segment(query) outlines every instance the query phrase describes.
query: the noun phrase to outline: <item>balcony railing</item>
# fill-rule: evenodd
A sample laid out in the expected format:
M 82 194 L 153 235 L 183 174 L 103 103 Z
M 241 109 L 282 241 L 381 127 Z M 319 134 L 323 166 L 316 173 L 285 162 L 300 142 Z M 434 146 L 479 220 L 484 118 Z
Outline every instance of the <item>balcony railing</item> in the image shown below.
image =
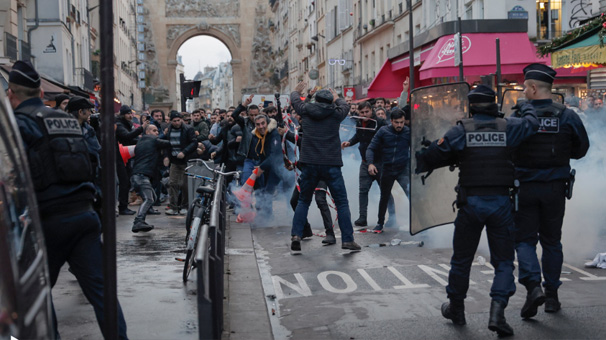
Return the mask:
M 18 60 L 18 55 L 17 38 L 9 33 L 5 31 L 5 55 L 11 59 L 14 60 Z

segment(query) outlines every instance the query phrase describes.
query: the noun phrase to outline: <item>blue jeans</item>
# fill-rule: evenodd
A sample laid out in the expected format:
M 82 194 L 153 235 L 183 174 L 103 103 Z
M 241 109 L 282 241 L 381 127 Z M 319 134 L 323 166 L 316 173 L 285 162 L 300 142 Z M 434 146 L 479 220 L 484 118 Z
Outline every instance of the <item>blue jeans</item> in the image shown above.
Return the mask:
M 47 249 L 51 286 L 52 288 L 57 281 L 60 270 L 65 262 L 69 263 L 72 272 L 75 276 L 85 296 L 93 308 L 99 325 L 103 333 L 104 327 L 104 313 L 103 290 L 104 284 L 102 252 L 102 247 L 100 239 L 101 223 L 95 211 L 90 210 L 68 214 L 41 216 L 41 220 Z M 126 328 L 126 323 L 120 305 L 118 304 L 119 339 L 127 339 Z M 56 318 L 53 317 L 53 322 L 56 330 Z
M 562 228 L 565 209 L 565 181 L 559 181 L 522 183 L 519 195 L 519 210 L 515 216 L 516 232 L 515 245 L 518 257 L 519 267 L 519 282 L 528 287 L 533 283 L 540 283 L 542 273 L 545 281 L 543 285 L 547 291 L 557 291 L 561 284 L 560 277 L 563 261 L 563 256 L 561 240 Z M 542 269 L 536 253 L 536 246 L 539 241 L 543 250 L 541 259 Z
M 493 196 L 468 196 L 467 204 L 461 207 L 456 218 L 453 242 L 453 255 L 451 261 L 451 268 L 446 289 L 449 299 L 460 300 L 465 299 L 469 284 L 470 269 L 477 249 L 482 231 L 485 225 L 490 251 L 490 263 L 494 268 L 495 274 L 490 293 L 491 299 L 503 302 L 507 305 L 509 297 L 515 293 L 515 285 L 513 273 L 514 267 L 514 221 L 512 204 L 508 196 Z
M 335 166 L 306 164 L 300 164 L 301 171 L 300 184 L 301 190 L 298 203 L 294 215 L 291 235 L 302 237 L 305 223 L 306 222 L 309 208 L 315 189 L 321 179 L 326 183 L 334 199 L 337 209 L 338 221 L 342 236 L 342 242 L 352 242 L 354 239 L 353 234 L 353 230 L 346 189 L 340 167 Z
M 244 162 L 242 172 L 242 176 L 240 180 L 243 185 L 246 181 L 251 175 L 254 170 L 254 168 L 260 164 L 261 162 L 258 160 L 254 160 L 246 158 Z M 263 174 L 262 176 L 261 176 L 257 178 L 255 187 L 264 187 L 265 185 L 265 178 Z

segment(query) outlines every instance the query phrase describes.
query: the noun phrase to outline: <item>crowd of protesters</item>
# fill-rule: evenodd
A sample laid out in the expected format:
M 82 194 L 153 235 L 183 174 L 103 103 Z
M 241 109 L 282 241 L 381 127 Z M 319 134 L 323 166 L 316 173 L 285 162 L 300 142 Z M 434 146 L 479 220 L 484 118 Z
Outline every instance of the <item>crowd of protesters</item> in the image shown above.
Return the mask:
M 163 213 L 156 208 L 166 203 L 165 215 L 186 215 L 188 207 L 188 190 L 185 169 L 190 159 L 201 159 L 225 165 L 226 171 L 242 170 L 239 182 L 227 179 L 232 190 L 241 187 L 255 170 L 256 179 L 254 186 L 254 218 L 249 222 L 261 226 L 271 222 L 273 200 L 290 200 L 294 212 L 302 198 L 305 202 L 309 197 L 299 195 L 306 178 L 303 168 L 310 164 L 309 157 L 329 159 L 328 166 L 342 167 L 341 154 L 346 147 L 358 145 L 360 166 L 359 171 L 359 211 L 355 226 L 366 227 L 370 187 L 374 181 L 385 192 L 370 201 L 380 202 L 378 221 L 375 230 L 380 232 L 384 226 L 396 226 L 395 212 L 391 191 L 394 181 L 398 181 L 407 194 L 408 190 L 406 183 L 409 167 L 408 124 L 410 115 L 408 107 L 400 106 L 381 97 L 355 104 L 350 97 L 343 98 L 328 90 L 307 89 L 305 83 L 301 83 L 293 93 L 291 105 L 282 105 L 277 97 L 260 105 L 252 104 L 253 95 L 235 106 L 210 110 L 197 109 L 192 112 L 154 110 L 136 112 L 126 105 L 121 106 L 116 115 L 116 215 L 134 215 L 132 232 L 147 232 L 155 227 L 145 221 L 147 215 Z M 322 179 L 310 189 L 320 209 L 326 236 L 322 241 L 327 244 L 336 243 L 330 206 L 335 203 L 340 226 L 350 212 L 345 187 L 331 187 L 330 181 Z M 99 117 L 93 113 L 83 124 L 91 132 L 87 138 L 95 142 L 99 133 Z M 318 123 L 315 115 L 329 115 L 337 107 L 342 117 L 333 123 L 334 130 L 323 130 L 328 122 Z M 385 152 L 398 156 L 395 164 L 388 163 L 388 173 L 383 176 L 385 160 L 380 156 Z M 63 94 L 56 97 L 56 109 L 64 110 L 71 97 Z M 301 238 L 313 237 L 311 225 L 303 218 Z M 308 126 L 320 125 L 305 133 L 314 137 L 303 139 L 304 117 L 310 115 Z M 239 214 L 239 202 L 229 191 L 228 197 L 230 205 Z M 385 211 L 389 211 L 389 221 L 384 223 Z M 98 155 L 99 143 L 91 143 Z M 392 128 L 394 117 L 400 130 Z M 340 147 L 334 150 L 330 147 L 334 142 Z M 297 100 L 297 95 L 306 98 Z

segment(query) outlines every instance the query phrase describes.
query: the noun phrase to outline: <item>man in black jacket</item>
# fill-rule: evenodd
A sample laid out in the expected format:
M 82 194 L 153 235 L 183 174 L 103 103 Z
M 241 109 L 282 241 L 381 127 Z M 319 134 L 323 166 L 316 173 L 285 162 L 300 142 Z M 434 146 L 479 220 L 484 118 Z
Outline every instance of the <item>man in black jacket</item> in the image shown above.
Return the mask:
M 195 133 L 192 127 L 183 123 L 181 114 L 176 111 L 172 111 L 170 117 L 171 121 L 164 138 L 170 142 L 171 146 L 168 158 L 170 162 L 169 192 L 170 200 L 166 214 L 170 215 L 187 214 L 187 198 L 188 196 L 185 169 L 190 155 L 196 151 L 197 143 Z M 181 193 L 182 197 L 181 204 L 179 201 L 179 195 Z
M 378 184 L 381 177 L 381 162 L 376 162 L 377 170 L 377 174 L 370 174 L 368 170 L 369 165 L 366 158 L 366 151 L 374 136 L 380 128 L 387 124 L 384 120 L 377 117 L 374 113 L 371 104 L 368 101 L 358 104 L 358 113 L 360 118 L 357 122 L 355 135 L 349 140 L 341 143 L 342 149 L 354 145 L 359 144 L 359 149 L 362 159 L 359 170 L 359 218 L 353 223 L 357 226 L 363 227 L 367 226 L 368 195 L 372 185 L 375 180 Z M 393 196 L 390 194 L 388 204 L 390 220 L 390 224 L 395 222 L 395 210 Z
M 133 129 L 132 116 L 132 111 L 130 107 L 124 104 L 120 109 L 120 115 L 116 122 L 116 141 L 124 146 L 136 145 L 138 138 L 143 132 L 145 128 L 149 125 L 149 121 L 146 121 L 143 125 Z M 119 184 L 118 191 L 119 211 L 120 215 L 134 215 L 136 212 L 128 208 L 129 198 L 131 167 L 129 163 L 124 163 L 120 155 L 120 153 L 117 149 L 116 156 L 116 168 Z
M 144 199 L 133 222 L 132 232 L 136 233 L 140 231 L 150 231 L 155 227 L 146 223 L 145 219 L 148 212 L 152 207 L 156 199 L 156 195 L 152 186 L 151 180 L 155 174 L 156 169 L 160 155 L 160 149 L 171 147 L 170 141 L 158 139 L 159 132 L 158 127 L 152 124 L 147 126 L 146 133 L 139 140 L 135 148 L 135 163 L 131 179 L 133 187 Z
M 321 90 L 316 93 L 316 103 L 305 103 L 301 101 L 301 92 L 307 87 L 306 83 L 300 82 L 291 94 L 291 102 L 296 112 L 304 118 L 301 123 L 306 132 L 305 137 L 302 141 L 299 165 L 301 169 L 300 195 L 293 219 L 291 250 L 297 252 L 301 250 L 301 239 L 309 208 L 314 191 L 319 181 L 324 179 L 336 203 L 342 238 L 342 249 L 355 250 L 361 250 L 360 246 L 354 242 L 353 231 L 345 183 L 340 169 L 343 165 L 341 155 L 339 133 L 340 125 L 349 112 L 349 107 L 344 99 L 339 99 L 337 93 L 333 90 Z
M 377 154 L 382 154 L 382 162 L 383 172 L 380 178 L 380 195 L 378 221 L 374 230 L 378 232 L 382 231 L 386 212 L 387 210 L 388 200 L 392 197 L 391 192 L 396 179 L 408 197 L 409 195 L 409 162 L 410 130 L 405 125 L 404 111 L 396 108 L 391 112 L 391 124 L 383 127 L 376 133 L 366 151 L 366 158 L 368 162 L 368 173 L 375 176 L 378 172 Z M 390 214 L 390 220 L 396 216 Z

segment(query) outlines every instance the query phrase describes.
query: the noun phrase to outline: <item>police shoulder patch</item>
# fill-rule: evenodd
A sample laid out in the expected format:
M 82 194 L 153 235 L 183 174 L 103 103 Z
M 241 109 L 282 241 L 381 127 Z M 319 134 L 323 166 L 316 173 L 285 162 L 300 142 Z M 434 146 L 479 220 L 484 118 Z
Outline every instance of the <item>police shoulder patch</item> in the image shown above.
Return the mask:
M 82 135 L 82 131 L 81 127 L 78 122 L 75 118 L 67 117 L 53 117 L 51 118 L 44 118 L 44 125 L 49 135 L 61 134 Z

